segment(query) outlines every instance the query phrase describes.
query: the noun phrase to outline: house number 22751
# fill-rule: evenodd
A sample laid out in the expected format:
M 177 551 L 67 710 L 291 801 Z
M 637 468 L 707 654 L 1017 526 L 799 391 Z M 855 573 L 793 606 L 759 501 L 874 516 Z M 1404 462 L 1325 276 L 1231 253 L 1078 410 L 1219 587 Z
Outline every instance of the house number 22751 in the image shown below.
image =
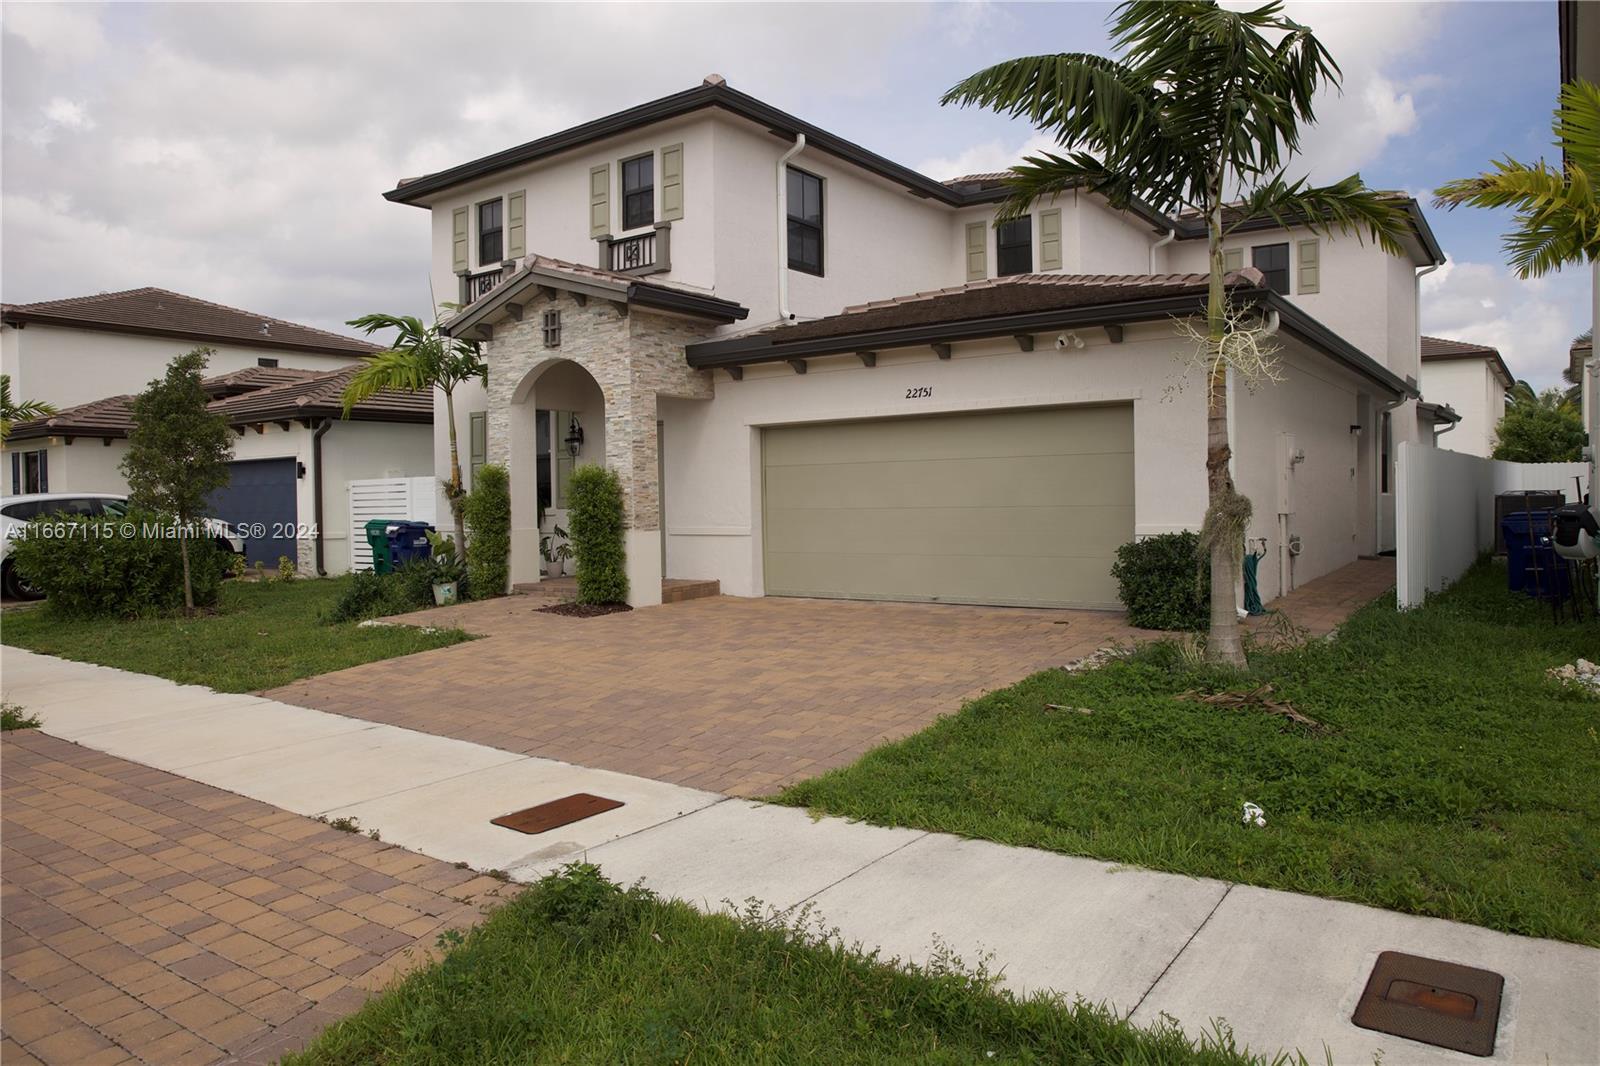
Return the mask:
M 925 385 L 907 388 L 905 395 L 907 399 L 931 398 L 933 394 L 933 387 Z

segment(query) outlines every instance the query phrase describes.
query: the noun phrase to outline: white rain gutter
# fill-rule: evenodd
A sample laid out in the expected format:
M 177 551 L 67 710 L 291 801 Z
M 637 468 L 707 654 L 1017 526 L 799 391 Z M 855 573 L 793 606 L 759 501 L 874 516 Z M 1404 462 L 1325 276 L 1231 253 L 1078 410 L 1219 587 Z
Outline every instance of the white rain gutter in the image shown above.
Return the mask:
M 785 322 L 792 321 L 794 317 L 789 308 L 788 276 L 787 203 L 787 168 L 790 161 L 806 148 L 806 136 L 802 133 L 796 135 L 795 143 L 778 159 L 776 167 L 777 195 L 777 245 L 778 299 L 780 320 Z
M 1155 274 L 1155 264 L 1156 250 L 1172 243 L 1175 239 L 1176 233 L 1176 229 L 1169 229 L 1166 236 L 1151 244 L 1149 250 L 1149 274 Z

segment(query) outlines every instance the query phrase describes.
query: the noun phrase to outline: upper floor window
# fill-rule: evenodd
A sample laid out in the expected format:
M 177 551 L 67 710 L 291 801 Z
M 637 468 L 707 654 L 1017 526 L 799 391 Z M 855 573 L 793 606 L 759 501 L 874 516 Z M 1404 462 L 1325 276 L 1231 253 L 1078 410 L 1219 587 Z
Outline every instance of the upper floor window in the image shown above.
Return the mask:
M 499 264 L 503 259 L 503 237 L 502 200 L 496 199 L 479 205 L 478 210 L 479 236 L 479 265 Z
M 1252 250 L 1252 265 L 1263 274 L 1266 284 L 1271 290 L 1281 294 L 1290 294 L 1289 243 L 1278 244 L 1254 246 Z
M 997 275 L 1002 276 L 1024 274 L 1032 271 L 1032 229 L 1030 216 L 1023 217 L 1003 223 L 997 229 L 996 241 L 997 253 Z
M 791 167 L 787 171 L 787 224 L 788 268 L 823 276 L 823 183 L 821 178 Z
M 279 365 L 279 359 L 270 357 L 258 357 L 257 363 L 258 367 L 269 368 L 277 368 Z
M 654 221 L 654 154 L 645 154 L 622 162 L 623 229 L 628 230 L 652 225 Z

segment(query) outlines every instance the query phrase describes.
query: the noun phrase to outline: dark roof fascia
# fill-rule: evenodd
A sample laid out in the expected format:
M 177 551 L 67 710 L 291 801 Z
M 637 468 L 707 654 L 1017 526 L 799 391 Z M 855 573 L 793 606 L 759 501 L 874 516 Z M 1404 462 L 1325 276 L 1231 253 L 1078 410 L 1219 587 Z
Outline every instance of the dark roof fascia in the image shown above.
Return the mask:
M 15 441 L 37 440 L 54 437 L 102 439 L 123 439 L 128 436 L 125 429 L 87 425 L 52 425 L 42 421 L 14 425 L 7 434 L 6 443 L 8 447 Z
M 412 204 L 429 195 L 466 182 L 655 123 L 682 116 L 709 107 L 719 107 L 785 137 L 806 134 L 807 146 L 831 154 L 900 184 L 916 194 L 954 206 L 961 206 L 970 201 L 962 193 L 726 85 L 703 85 L 630 108 L 569 129 L 405 183 L 383 194 L 391 202 Z
M 1453 424 L 1458 423 L 1462 420 L 1462 416 L 1449 405 L 1445 404 L 1426 402 L 1418 402 L 1418 409 L 1430 417 L 1435 423 L 1442 422 Z
M 749 316 L 749 309 L 735 302 L 716 297 L 641 283 L 628 285 L 625 295 L 629 304 L 658 310 L 695 316 L 725 323 L 743 320 Z
M 225 336 L 212 333 L 109 323 L 58 315 L 45 314 L 9 309 L 3 315 L 4 324 L 18 326 L 34 324 L 92 331 L 158 337 L 207 342 L 259 349 L 296 351 L 361 359 L 369 357 L 382 349 L 375 348 L 366 352 L 335 347 L 284 341 L 267 338 L 260 339 Z
M 1206 294 L 1199 293 L 1109 304 L 895 328 L 782 343 L 769 333 L 687 345 L 686 359 L 695 369 L 709 369 L 947 342 L 1043 332 L 1059 328 L 1147 321 L 1178 315 L 1204 313 Z M 1268 290 L 1235 290 L 1231 294 L 1237 302 L 1260 304 L 1279 313 L 1280 325 L 1362 376 L 1398 396 L 1416 397 L 1418 390 L 1279 295 Z

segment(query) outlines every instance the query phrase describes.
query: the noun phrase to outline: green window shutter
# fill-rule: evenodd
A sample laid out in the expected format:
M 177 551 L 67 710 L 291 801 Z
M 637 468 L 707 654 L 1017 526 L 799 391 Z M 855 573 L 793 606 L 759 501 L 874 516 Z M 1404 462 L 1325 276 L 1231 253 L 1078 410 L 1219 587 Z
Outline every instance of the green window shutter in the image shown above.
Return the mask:
M 452 271 L 464 271 L 468 269 L 468 208 L 464 206 L 453 209 L 452 215 Z
M 986 254 L 988 227 L 985 222 L 973 222 L 966 225 L 966 279 L 970 281 L 983 280 L 988 275 Z
M 679 143 L 661 149 L 661 210 L 660 219 L 664 221 L 682 220 L 684 211 L 683 184 L 683 145 Z
M 609 186 L 609 163 L 590 168 L 590 235 L 593 239 L 610 233 Z
M 1228 272 L 1235 272 L 1243 269 L 1244 261 L 1242 248 L 1224 249 L 1224 270 Z
M 1040 230 L 1040 270 L 1045 271 L 1058 270 L 1062 268 L 1062 224 L 1060 208 L 1039 212 Z
M 486 437 L 486 412 L 472 412 L 469 416 L 469 467 L 471 478 L 469 485 L 474 484 L 478 470 L 486 463 L 487 442 Z
M 1313 294 L 1320 292 L 1320 255 L 1319 242 L 1316 238 L 1297 241 L 1297 292 L 1301 294 Z
M 521 259 L 526 253 L 525 200 L 525 190 L 519 190 L 509 194 L 507 201 L 507 216 L 506 220 L 507 238 L 506 253 L 508 259 Z

